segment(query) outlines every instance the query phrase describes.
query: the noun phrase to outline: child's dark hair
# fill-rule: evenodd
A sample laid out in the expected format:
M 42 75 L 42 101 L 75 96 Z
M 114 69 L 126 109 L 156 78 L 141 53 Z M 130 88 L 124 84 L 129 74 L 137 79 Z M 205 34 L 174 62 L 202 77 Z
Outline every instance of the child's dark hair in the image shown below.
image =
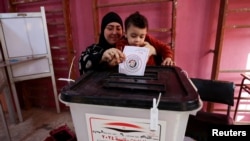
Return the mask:
M 132 14 L 128 17 L 125 19 L 125 30 L 126 32 L 128 28 L 132 25 L 136 26 L 134 27 L 143 28 L 147 28 L 148 30 L 148 21 L 146 17 L 142 15 L 137 11 L 136 12 Z

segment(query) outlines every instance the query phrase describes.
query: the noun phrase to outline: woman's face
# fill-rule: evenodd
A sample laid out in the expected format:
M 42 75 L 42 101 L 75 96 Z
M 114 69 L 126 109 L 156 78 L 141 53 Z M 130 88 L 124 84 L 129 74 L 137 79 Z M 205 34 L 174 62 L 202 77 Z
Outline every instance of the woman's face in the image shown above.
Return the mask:
M 112 22 L 110 23 L 105 27 L 104 32 L 104 36 L 107 42 L 112 45 L 116 43 L 119 39 L 120 40 L 123 34 L 123 30 L 121 25 L 119 23 L 115 22 Z

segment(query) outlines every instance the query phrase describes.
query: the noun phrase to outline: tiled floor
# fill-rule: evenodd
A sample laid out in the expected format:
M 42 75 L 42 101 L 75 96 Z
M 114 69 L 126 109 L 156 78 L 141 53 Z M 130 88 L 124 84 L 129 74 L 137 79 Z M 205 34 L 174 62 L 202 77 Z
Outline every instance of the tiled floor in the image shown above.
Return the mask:
M 44 141 L 46 137 L 50 137 L 49 132 L 61 126 L 66 125 L 73 131 L 73 125 L 71 117 L 69 110 L 62 111 L 62 112 L 58 114 L 55 110 L 33 108 L 29 110 L 26 110 L 22 112 L 24 120 L 23 122 L 17 124 L 8 122 L 9 129 L 12 141 Z M 0 141 L 7 141 L 6 135 L 3 128 L 2 129 L 2 124 L 1 122 L 0 135 Z

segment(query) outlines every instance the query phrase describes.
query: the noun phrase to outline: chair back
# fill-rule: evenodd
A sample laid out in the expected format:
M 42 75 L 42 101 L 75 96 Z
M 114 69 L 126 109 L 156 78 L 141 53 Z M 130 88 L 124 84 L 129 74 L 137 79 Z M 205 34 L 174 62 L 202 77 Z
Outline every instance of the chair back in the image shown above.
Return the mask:
M 210 80 L 195 78 L 191 78 L 191 80 L 197 88 L 200 96 L 203 101 L 207 101 L 211 102 L 222 103 L 232 106 L 234 105 L 234 93 L 235 85 L 233 82 L 216 80 Z
M 197 88 L 201 99 L 204 101 L 219 103 L 222 103 L 227 105 L 227 115 L 229 116 L 230 114 L 231 106 L 235 105 L 234 104 L 234 95 L 235 85 L 233 82 L 217 80 L 212 80 L 196 78 L 191 78 L 191 80 Z

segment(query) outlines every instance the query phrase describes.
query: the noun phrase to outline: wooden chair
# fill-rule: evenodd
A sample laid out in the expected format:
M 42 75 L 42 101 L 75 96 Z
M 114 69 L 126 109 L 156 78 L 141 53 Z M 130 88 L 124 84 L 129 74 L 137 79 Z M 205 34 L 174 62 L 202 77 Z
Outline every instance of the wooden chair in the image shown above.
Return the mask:
M 241 82 L 240 87 L 239 93 L 236 104 L 234 115 L 234 120 L 236 120 L 237 112 L 238 112 L 238 108 L 241 97 L 242 92 L 243 90 L 249 94 L 250 94 L 250 83 L 246 83 L 246 81 L 250 81 L 250 76 L 244 75 L 246 74 L 241 74 L 241 75 L 243 78 Z
M 199 94 L 202 101 L 206 101 L 208 102 L 226 104 L 227 106 L 227 111 L 224 115 L 224 113 L 216 113 L 206 112 L 202 110 L 198 111 L 196 115 L 190 115 L 189 118 L 187 125 L 185 136 L 190 137 L 198 141 L 207 141 L 210 134 L 211 125 L 230 125 L 234 124 L 234 120 L 230 116 L 230 110 L 234 103 L 234 90 L 235 86 L 233 82 L 214 80 L 209 80 L 196 78 L 192 78 L 191 80 L 197 88 Z

